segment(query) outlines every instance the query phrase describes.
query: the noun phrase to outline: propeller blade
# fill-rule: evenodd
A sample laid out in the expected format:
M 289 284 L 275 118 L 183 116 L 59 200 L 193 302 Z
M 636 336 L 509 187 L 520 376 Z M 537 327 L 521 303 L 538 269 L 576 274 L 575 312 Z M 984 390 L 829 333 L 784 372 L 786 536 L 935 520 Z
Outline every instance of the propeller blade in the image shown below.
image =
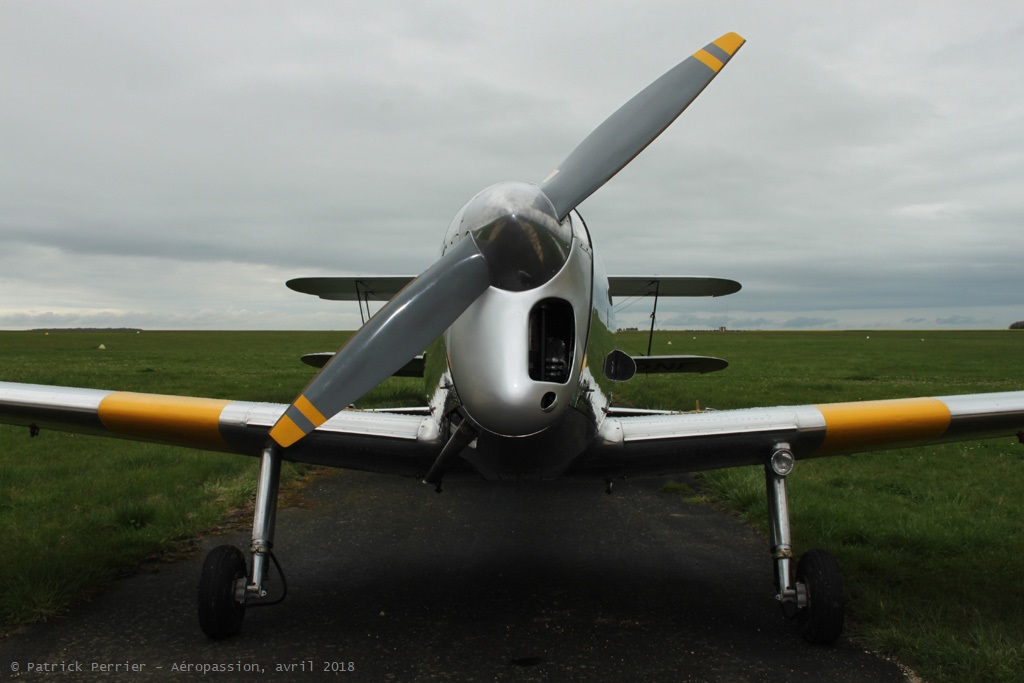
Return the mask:
M 472 238 L 465 238 L 451 248 L 426 271 L 407 285 L 343 346 L 303 390 L 270 431 L 270 437 L 282 447 L 290 446 L 394 373 L 445 331 L 492 283 L 488 263 Z
M 736 33 L 728 33 L 702 48 L 662 76 L 636 95 L 596 128 L 541 184 L 541 188 L 554 205 L 559 221 L 624 167 L 674 121 L 702 91 L 746 41 Z

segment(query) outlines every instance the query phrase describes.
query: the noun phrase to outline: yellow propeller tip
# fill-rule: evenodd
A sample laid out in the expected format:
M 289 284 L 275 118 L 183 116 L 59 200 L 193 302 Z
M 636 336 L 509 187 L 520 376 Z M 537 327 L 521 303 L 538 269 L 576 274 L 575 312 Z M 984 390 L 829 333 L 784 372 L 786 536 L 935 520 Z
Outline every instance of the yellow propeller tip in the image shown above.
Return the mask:
M 294 444 L 305 436 L 305 432 L 295 424 L 296 423 L 285 414 L 270 431 L 269 436 L 279 445 L 284 449 Z
M 721 49 L 731 56 L 745 43 L 745 39 L 733 32 L 730 32 L 713 41 L 713 44 Z

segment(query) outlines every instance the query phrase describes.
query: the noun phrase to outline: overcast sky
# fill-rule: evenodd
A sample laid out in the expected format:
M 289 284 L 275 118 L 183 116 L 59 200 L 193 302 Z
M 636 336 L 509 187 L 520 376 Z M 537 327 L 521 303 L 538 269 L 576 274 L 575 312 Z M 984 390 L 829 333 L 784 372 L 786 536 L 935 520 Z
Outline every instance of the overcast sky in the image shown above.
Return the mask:
M 729 298 L 659 303 L 661 326 L 779 329 L 908 328 L 1004 328 L 1024 314 L 1024 4 L 1017 2 L 603 2 L 185 2 L 3 1 L 0 7 L 0 328 L 103 326 L 203 329 L 352 329 L 360 320 L 355 304 L 323 301 L 285 289 L 284 280 L 301 275 L 418 274 L 436 258 L 444 229 L 456 211 L 478 191 L 501 180 L 539 181 L 612 111 L 665 71 L 724 32 L 736 31 L 749 41 L 695 103 L 646 151 L 580 207 L 609 272 L 618 274 L 714 275 L 740 280 L 745 288 Z M 623 308 L 619 324 L 646 324 L 649 302 Z

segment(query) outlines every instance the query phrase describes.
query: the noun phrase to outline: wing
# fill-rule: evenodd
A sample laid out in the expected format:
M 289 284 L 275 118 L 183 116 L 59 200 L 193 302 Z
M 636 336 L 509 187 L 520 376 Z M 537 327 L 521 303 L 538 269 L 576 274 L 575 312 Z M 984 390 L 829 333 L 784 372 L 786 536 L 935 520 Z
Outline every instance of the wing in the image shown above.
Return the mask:
M 608 479 L 625 476 L 661 475 L 764 463 L 779 444 L 787 444 L 799 460 L 877 450 L 1015 435 L 1024 441 L 1024 391 L 939 397 L 685 413 L 614 410 L 600 425 L 594 442 L 574 463 L 564 476 Z M 51 429 L 258 456 L 267 442 L 269 430 L 288 405 L 0 382 L 0 422 L 27 427 L 32 431 Z M 445 443 L 436 410 L 400 412 L 343 410 L 286 452 L 288 459 L 306 463 L 423 478 Z
M 33 435 L 41 429 L 51 429 L 258 456 L 267 443 L 269 430 L 287 408 L 286 404 L 263 403 L 0 382 L 0 422 L 28 427 Z M 323 424 L 307 439 L 287 452 L 287 459 L 299 462 L 409 476 L 420 477 L 426 473 L 442 447 L 440 424 L 431 411 L 406 414 L 392 412 L 344 410 Z
M 566 476 L 610 478 L 624 476 L 659 475 L 764 463 L 778 446 L 786 443 L 799 460 L 868 451 L 1015 435 L 1024 442 L 1024 391 L 999 393 L 689 413 L 608 416 L 600 426 L 594 445 L 575 463 Z
M 426 354 L 420 354 L 412 359 L 396 371 L 392 376 L 403 377 L 414 377 L 423 378 L 426 365 Z M 302 355 L 301 359 L 305 364 L 317 368 L 323 368 L 334 356 L 336 352 L 319 352 Z
M 609 292 L 612 297 L 644 296 L 675 297 L 715 297 L 733 294 L 741 289 L 740 283 L 729 279 L 708 277 L 684 276 L 665 277 L 657 276 L 609 276 Z
M 344 301 L 388 301 L 414 279 L 415 276 L 385 276 L 363 277 L 311 277 L 290 279 L 286 284 L 291 290 L 318 296 L 322 299 Z
M 728 367 L 728 362 L 720 358 L 690 355 L 664 355 L 660 356 L 637 356 L 631 357 L 636 364 L 637 373 L 643 374 L 682 373 L 697 373 L 701 374 L 720 371 Z

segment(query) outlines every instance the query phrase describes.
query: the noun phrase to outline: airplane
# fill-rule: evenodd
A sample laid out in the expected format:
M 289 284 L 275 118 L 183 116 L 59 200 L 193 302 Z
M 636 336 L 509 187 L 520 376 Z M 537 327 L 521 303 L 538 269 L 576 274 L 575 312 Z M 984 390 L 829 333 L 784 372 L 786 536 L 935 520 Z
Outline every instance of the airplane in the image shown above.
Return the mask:
M 668 475 L 719 468 L 758 465 L 764 467 L 776 601 L 808 642 L 831 645 L 840 637 L 845 619 L 841 575 L 836 559 L 825 550 L 812 550 L 794 559 L 786 481 L 798 460 L 891 448 L 1014 435 L 1024 431 L 1024 391 L 843 403 L 697 412 L 627 409 L 613 404 L 614 385 L 649 372 L 713 372 L 728 365 L 719 358 L 681 356 L 631 356 L 616 347 L 613 298 L 646 292 L 658 296 L 726 296 L 741 288 L 734 280 L 707 277 L 607 276 L 578 207 L 667 128 L 735 55 L 746 40 L 730 32 L 702 47 L 645 88 L 603 122 L 539 183 L 503 182 L 484 189 L 458 210 L 444 235 L 440 258 L 419 276 L 302 278 L 288 283 L 292 289 L 332 300 L 358 301 L 368 317 L 370 301 L 387 302 L 335 353 L 310 354 L 305 360 L 321 369 L 289 405 L 0 382 L 0 421 L 37 430 L 52 429 L 171 444 L 260 457 L 250 556 L 227 544 L 211 550 L 203 564 L 198 593 L 199 626 L 208 637 L 219 640 L 239 634 L 247 607 L 271 603 L 266 588 L 271 562 L 283 581 L 283 571 L 273 552 L 281 460 L 413 477 L 439 490 L 446 478 L 473 477 L 496 481 L 588 479 L 610 486 L 620 478 Z M 428 405 L 412 408 L 357 410 L 350 404 L 395 373 L 425 377 Z

